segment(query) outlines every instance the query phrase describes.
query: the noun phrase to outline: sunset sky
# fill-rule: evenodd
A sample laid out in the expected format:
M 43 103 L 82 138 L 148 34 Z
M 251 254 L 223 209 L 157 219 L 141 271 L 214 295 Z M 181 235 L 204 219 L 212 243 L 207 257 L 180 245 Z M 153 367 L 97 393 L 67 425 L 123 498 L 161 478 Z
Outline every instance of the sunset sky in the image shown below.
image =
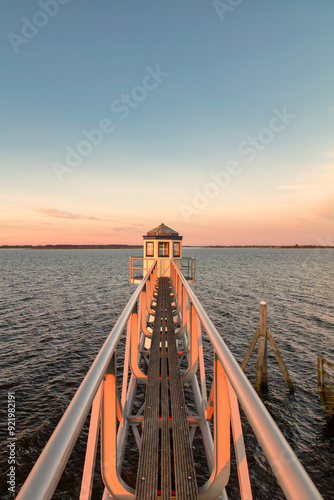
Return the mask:
M 0 7 L 1 43 L 1 152 L 0 245 L 21 244 L 108 244 L 117 243 L 140 244 L 144 233 L 163 222 L 184 235 L 184 245 L 313 244 L 334 245 L 334 54 L 334 1 L 231 0 L 221 1 L 190 0 L 140 1 L 121 0 L 3 0 Z

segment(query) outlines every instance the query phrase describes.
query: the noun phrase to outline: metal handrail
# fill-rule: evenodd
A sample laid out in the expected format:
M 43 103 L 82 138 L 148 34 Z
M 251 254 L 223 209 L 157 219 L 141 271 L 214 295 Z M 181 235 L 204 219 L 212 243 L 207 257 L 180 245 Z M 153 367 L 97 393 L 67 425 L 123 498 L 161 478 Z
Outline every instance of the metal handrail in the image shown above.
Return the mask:
M 179 277 L 210 341 L 219 359 L 245 413 L 277 479 L 287 499 L 292 500 L 321 500 L 322 497 L 277 426 L 225 343 L 209 318 L 181 272 L 173 265 L 175 272 Z
M 156 264 L 156 260 L 138 286 L 125 307 L 121 315 L 109 335 L 92 365 L 81 384 L 67 409 L 33 468 L 16 498 L 20 500 L 34 500 L 41 499 L 46 500 L 51 498 L 55 490 L 85 421 L 92 404 L 95 395 L 100 385 L 107 368 L 136 303 L 146 283 L 153 271 Z

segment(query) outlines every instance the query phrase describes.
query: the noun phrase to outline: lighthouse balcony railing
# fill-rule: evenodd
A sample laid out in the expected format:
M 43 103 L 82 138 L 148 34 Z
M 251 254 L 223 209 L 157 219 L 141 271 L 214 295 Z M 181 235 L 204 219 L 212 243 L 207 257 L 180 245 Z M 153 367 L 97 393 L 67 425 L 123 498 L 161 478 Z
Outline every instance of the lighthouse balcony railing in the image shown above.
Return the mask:
M 130 274 L 130 283 L 140 283 L 140 282 L 143 278 L 144 274 L 145 260 L 143 257 L 130 257 L 130 264 L 129 268 Z
M 194 283 L 195 281 L 195 275 L 196 259 L 186 256 L 181 257 L 183 258 L 175 258 L 174 261 L 175 265 L 182 273 L 184 278 L 190 283 Z
M 154 257 L 130 257 L 130 263 L 129 267 L 130 275 L 129 279 L 130 283 L 135 283 L 139 284 L 142 279 L 154 260 Z M 173 261 L 177 267 L 182 273 L 184 277 L 189 283 L 193 284 L 195 281 L 195 275 L 196 259 L 185 256 L 187 257 L 175 258 L 174 257 Z

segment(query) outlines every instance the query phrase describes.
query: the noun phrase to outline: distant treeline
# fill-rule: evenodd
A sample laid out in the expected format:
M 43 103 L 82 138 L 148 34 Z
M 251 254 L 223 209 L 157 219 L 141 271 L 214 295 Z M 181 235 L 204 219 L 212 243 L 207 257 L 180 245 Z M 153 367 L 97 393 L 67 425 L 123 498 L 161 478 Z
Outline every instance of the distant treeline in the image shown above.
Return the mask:
M 308 248 L 312 249 L 321 248 L 334 248 L 333 246 L 310 245 L 301 245 L 295 244 L 297 245 L 280 245 L 282 246 L 276 245 L 277 246 L 271 245 L 242 245 L 238 246 L 238 245 L 223 246 L 219 245 L 213 246 L 213 245 L 201 247 L 204 248 L 258 248 L 279 249 L 303 249 Z
M 0 249 L 47 249 L 45 250 L 52 249 L 110 249 L 141 249 L 144 247 L 141 245 L 123 245 L 119 244 L 115 245 L 66 245 L 63 244 L 59 245 L 36 245 L 38 246 L 30 245 L 4 245 L 0 246 Z
M 59 250 L 68 249 L 143 249 L 143 245 L 124 245 L 120 244 L 106 245 L 69 245 L 62 244 L 58 245 L 36 245 L 38 246 L 30 245 L 4 245 L 0 246 L 0 249 L 61 249 Z M 221 248 L 257 248 L 280 249 L 303 249 L 307 248 L 311 249 L 320 248 L 334 248 L 333 246 L 307 245 L 299 245 L 294 245 L 275 246 L 265 245 L 219 245 L 197 246 L 184 245 L 183 248 L 214 248 L 212 249 Z

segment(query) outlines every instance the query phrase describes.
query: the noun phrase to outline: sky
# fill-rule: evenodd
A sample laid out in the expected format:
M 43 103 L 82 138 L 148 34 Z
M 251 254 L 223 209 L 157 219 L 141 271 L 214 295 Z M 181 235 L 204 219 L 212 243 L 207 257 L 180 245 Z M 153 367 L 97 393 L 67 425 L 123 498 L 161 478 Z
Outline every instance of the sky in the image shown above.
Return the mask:
M 164 0 L 160 1 L 100 0 L 2 0 L 0 8 L 1 102 L 0 161 L 0 245 L 43 244 L 142 244 L 142 234 L 163 222 L 183 235 L 185 245 L 334 245 L 334 58 L 333 1 L 292 0 Z

